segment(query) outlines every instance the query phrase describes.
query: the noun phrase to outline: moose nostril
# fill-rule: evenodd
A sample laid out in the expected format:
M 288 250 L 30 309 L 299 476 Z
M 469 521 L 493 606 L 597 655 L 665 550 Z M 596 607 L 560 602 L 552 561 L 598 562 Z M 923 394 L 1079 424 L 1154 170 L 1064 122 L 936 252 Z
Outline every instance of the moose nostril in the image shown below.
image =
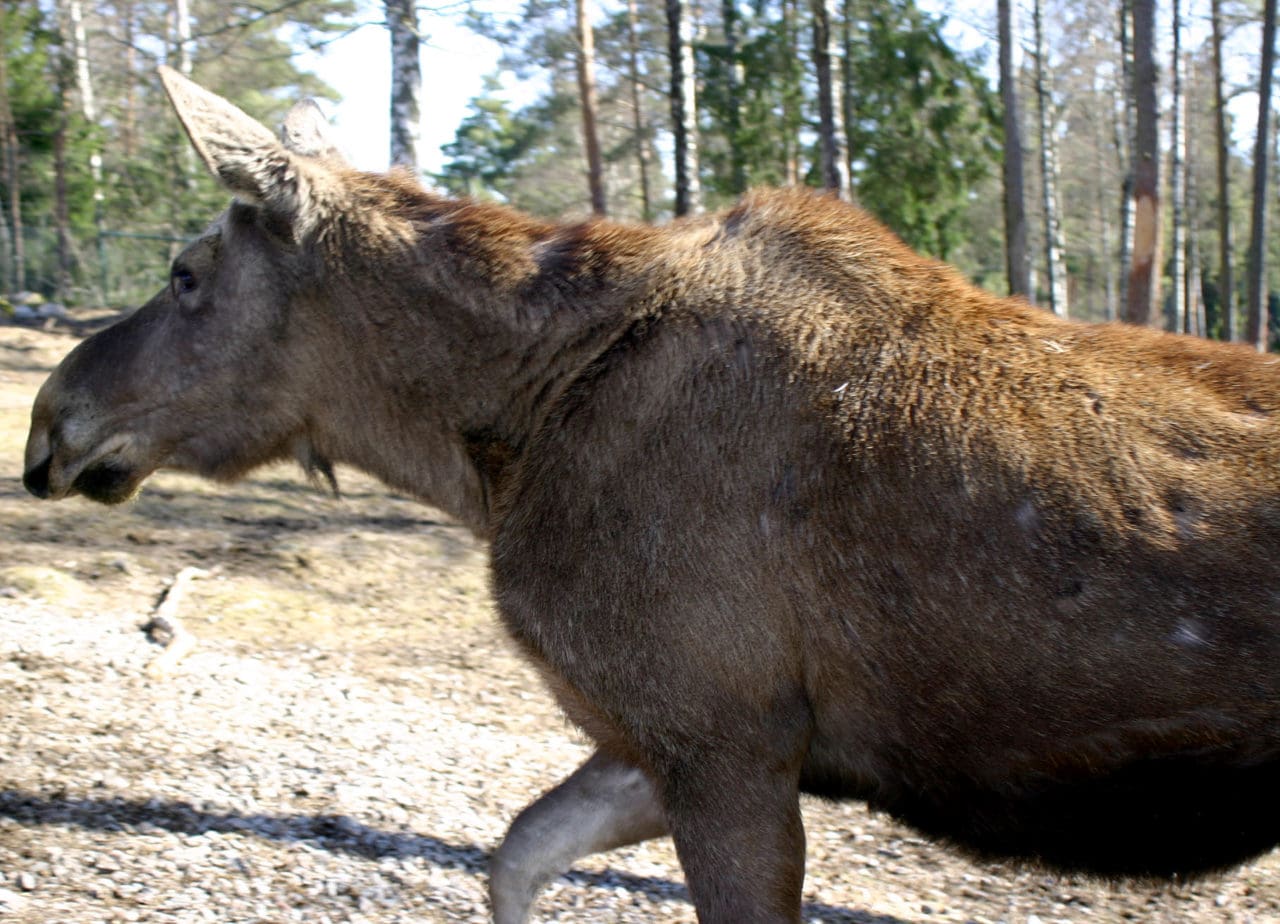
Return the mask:
M 39 464 L 25 472 L 22 479 L 23 485 L 30 494 L 42 499 L 47 499 L 49 495 L 49 475 L 52 456 L 48 456 Z

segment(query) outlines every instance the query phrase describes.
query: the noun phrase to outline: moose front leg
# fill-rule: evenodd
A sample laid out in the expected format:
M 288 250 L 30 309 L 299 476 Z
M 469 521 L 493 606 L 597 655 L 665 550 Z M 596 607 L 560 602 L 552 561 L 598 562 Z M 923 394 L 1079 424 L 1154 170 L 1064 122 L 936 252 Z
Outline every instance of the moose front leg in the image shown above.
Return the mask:
M 598 751 L 568 778 L 519 814 L 490 863 L 490 897 L 496 924 L 522 924 L 526 919 L 539 890 L 584 856 L 667 834 L 665 819 L 652 784 L 639 769 Z
M 795 774 L 718 761 L 716 756 L 707 756 L 664 773 L 664 804 L 677 851 L 701 924 L 796 924 L 800 921 L 804 866 L 805 838 Z

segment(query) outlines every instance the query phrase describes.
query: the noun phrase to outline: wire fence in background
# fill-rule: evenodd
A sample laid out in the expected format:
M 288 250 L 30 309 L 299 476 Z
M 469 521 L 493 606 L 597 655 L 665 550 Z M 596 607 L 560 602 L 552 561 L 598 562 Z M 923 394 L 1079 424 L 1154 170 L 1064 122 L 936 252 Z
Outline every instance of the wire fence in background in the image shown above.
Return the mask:
M 170 262 L 190 239 L 163 232 L 104 230 L 99 233 L 72 237 L 67 242 L 69 268 L 63 269 L 57 232 L 51 227 L 37 226 L 24 228 L 21 247 L 22 273 L 17 272 L 15 251 L 11 241 L 0 242 L 8 246 L 0 247 L 0 295 L 12 299 L 24 293 L 36 293 L 47 300 L 78 307 L 132 308 L 149 299 L 166 281 Z

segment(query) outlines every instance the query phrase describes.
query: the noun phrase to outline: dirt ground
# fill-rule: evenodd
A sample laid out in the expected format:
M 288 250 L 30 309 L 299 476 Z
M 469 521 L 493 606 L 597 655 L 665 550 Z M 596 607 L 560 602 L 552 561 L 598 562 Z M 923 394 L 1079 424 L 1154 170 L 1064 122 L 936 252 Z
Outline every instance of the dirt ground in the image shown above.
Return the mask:
M 103 316 L 83 315 L 49 329 L 0 321 L 0 919 L 26 922 L 155 921 L 483 921 L 484 859 L 515 812 L 588 753 L 499 634 L 486 589 L 484 547 L 436 511 L 396 496 L 356 473 L 340 470 L 341 501 L 323 495 L 290 468 L 271 469 L 230 488 L 168 473 L 154 477 L 135 502 L 109 510 L 75 500 L 49 505 L 28 497 L 19 480 L 31 398 L 50 368 Z M 1005 866 L 975 866 L 856 806 L 805 805 L 809 842 L 805 920 L 831 922 L 999 921 L 1022 924 L 1087 921 L 1280 921 L 1280 867 L 1274 854 L 1225 878 L 1169 888 L 1112 886 Z M 655 843 L 584 861 L 548 891 L 538 910 L 548 921 L 693 920 L 670 845 Z M 199 644 L 167 677 L 147 673 L 158 650 L 139 629 L 174 576 L 192 565 L 210 573 L 189 583 L 178 613 Z

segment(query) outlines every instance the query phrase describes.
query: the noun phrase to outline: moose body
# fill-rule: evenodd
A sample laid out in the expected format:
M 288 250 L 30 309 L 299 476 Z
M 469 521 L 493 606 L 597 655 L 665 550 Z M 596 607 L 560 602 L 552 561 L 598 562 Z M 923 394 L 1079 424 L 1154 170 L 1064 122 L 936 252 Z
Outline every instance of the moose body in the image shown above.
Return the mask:
M 335 154 L 313 109 L 295 107 L 281 141 L 226 102 L 168 71 L 164 82 L 199 153 L 238 200 L 175 262 L 170 286 L 133 315 L 75 348 L 36 399 L 23 481 L 35 495 L 123 501 L 159 466 L 230 480 L 268 460 L 295 455 L 312 471 L 350 463 L 453 514 L 491 543 L 493 588 L 501 618 L 569 715 L 599 746 L 587 764 L 519 816 L 494 858 L 491 891 L 499 922 L 523 921 L 540 885 L 589 852 L 670 832 L 702 921 L 798 921 L 805 852 L 798 793 L 861 799 L 968 851 L 1113 876 L 1186 876 L 1225 868 L 1280 842 L 1280 367 L 1245 349 L 1127 327 L 1073 324 L 973 288 L 947 267 L 918 256 L 855 207 L 804 192 L 755 193 L 729 212 L 655 228 L 604 223 L 549 225 L 495 205 L 444 199 L 399 176 L 356 173 Z

